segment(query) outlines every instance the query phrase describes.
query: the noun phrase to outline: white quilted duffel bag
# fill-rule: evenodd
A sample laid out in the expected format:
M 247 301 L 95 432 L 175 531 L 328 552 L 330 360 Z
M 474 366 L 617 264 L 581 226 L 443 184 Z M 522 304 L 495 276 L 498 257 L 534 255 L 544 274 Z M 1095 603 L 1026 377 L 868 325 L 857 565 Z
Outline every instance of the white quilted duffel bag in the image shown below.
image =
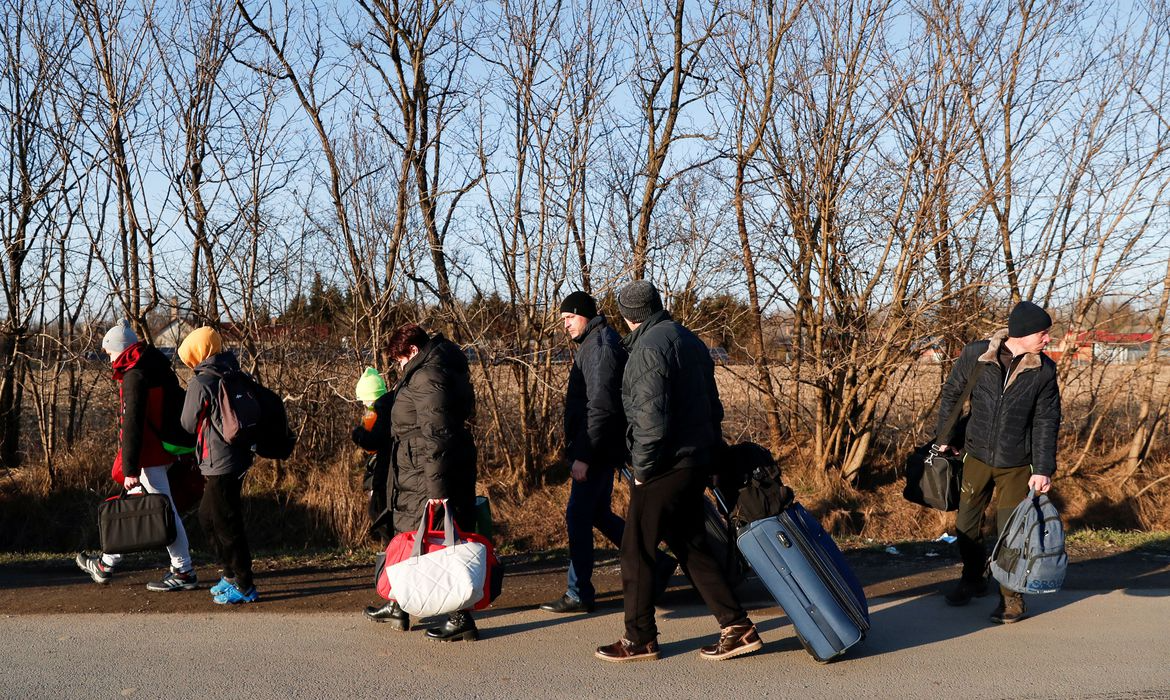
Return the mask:
M 430 509 L 424 514 L 411 556 L 385 569 L 392 593 L 402 610 L 417 617 L 435 616 L 472 608 L 483 597 L 489 553 L 483 544 L 457 540 L 455 536 L 456 529 L 449 508 L 444 507 L 444 547 L 421 555 L 421 547 L 428 525 Z

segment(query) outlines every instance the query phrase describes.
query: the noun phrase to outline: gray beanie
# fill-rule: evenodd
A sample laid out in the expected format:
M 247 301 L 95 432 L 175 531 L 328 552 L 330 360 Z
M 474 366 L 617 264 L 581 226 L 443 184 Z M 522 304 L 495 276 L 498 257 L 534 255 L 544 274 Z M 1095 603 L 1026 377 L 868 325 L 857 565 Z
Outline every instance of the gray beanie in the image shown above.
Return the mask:
M 116 354 L 120 354 L 139 341 L 128 320 L 124 319 L 120 324 L 113 327 L 107 332 L 103 338 L 101 346 L 104 351 Z
M 619 292 L 617 298 L 618 306 L 622 317 L 632 323 L 641 323 L 654 314 L 663 310 L 663 304 L 658 291 L 651 282 L 644 280 L 635 280 L 625 285 Z

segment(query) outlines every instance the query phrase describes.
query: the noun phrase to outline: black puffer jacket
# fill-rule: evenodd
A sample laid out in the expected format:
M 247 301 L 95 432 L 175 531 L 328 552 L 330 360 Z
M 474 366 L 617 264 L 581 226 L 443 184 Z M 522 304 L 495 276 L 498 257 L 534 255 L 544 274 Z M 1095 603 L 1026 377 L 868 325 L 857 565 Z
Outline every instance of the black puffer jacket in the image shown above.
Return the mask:
M 1062 414 L 1055 363 L 1043 353 L 1028 353 L 1019 359 L 1010 375 L 1006 378 L 997 358 L 1000 347 L 1008 336 L 1005 328 L 988 339 L 972 343 L 964 348 L 942 389 L 936 433 L 940 442 L 947 443 L 951 436 L 938 435 L 951 409 L 961 396 L 966 380 L 977 362 L 984 365 L 971 394 L 971 413 L 966 429 L 965 450 L 976 458 L 994 467 L 1005 468 L 1031 466 L 1034 474 L 1050 476 L 1055 473 L 1057 437 Z
M 693 333 L 673 320 L 667 311 L 661 311 L 651 316 L 622 341 L 629 353 L 622 384 L 622 399 L 628 426 L 626 435 L 634 477 L 644 482 L 673 468 L 701 465 L 709 462 L 713 448 L 722 441 L 721 424 L 723 412 L 714 377 L 714 365 L 707 348 Z
M 369 505 L 369 512 L 372 524 L 371 534 L 381 539 L 388 539 L 394 535 L 386 530 L 384 514 L 392 501 L 392 492 L 393 480 L 389 478 L 392 460 L 392 449 L 391 412 L 393 404 L 393 393 L 388 392 L 375 400 L 371 408 L 377 418 L 369 430 L 359 424 L 351 433 L 354 443 L 364 450 L 373 453 L 367 463 L 367 469 L 363 481 L 363 489 L 371 493 Z
M 438 335 L 427 342 L 406 366 L 395 390 L 391 412 L 391 426 L 394 443 L 394 490 L 392 500 L 395 530 L 399 532 L 417 529 L 429 498 L 446 498 L 450 500 L 455 518 L 461 521 L 474 507 L 477 472 L 475 443 L 465 423 L 474 413 L 475 401 L 466 358 L 458 346 Z
M 625 421 L 621 398 L 622 376 L 628 355 L 617 333 L 608 325 L 604 316 L 600 315 L 590 320 L 579 337 L 573 339 L 580 344 L 569 377 L 564 409 L 565 455 L 569 460 L 579 460 L 590 465 L 619 465 L 625 461 Z

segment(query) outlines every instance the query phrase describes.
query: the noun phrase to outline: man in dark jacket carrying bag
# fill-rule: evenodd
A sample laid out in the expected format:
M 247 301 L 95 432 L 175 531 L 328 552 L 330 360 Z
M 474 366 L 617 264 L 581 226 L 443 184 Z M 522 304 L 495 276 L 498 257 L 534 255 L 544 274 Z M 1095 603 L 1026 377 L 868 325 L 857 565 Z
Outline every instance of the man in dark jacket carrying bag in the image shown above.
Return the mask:
M 714 378 L 714 366 L 706 346 L 664 310 L 658 291 L 650 282 L 639 280 L 627 284 L 618 295 L 619 310 L 632 331 L 622 342 L 630 354 L 623 376 L 622 399 L 628 425 L 626 434 L 634 479 L 621 550 L 621 560 L 625 616 L 625 636 L 613 644 L 597 648 L 596 657 L 612 662 L 658 659 L 659 655 L 654 611 L 654 574 L 659 542 L 665 540 L 722 627 L 718 643 L 700 649 L 702 659 L 721 660 L 761 649 L 762 641 L 726 580 L 707 543 L 703 523 L 703 493 L 709 480 L 712 452 L 720 441 L 723 412 Z
M 608 324 L 604 315 L 598 313 L 595 300 L 586 292 L 576 291 L 566 297 L 560 308 L 564 331 L 579 345 L 569 377 L 564 410 L 565 456 L 570 465 L 572 484 L 566 512 L 570 561 L 567 590 L 559 599 L 540 606 L 542 610 L 554 613 L 592 612 L 594 606 L 595 590 L 591 579 L 594 562 L 593 527 L 616 545 L 620 545 L 625 521 L 611 510 L 611 501 L 615 472 L 625 461 L 625 422 L 621 399 L 622 376 L 627 354 L 618 335 Z
M 949 605 L 960 606 L 988 592 L 984 574 L 987 556 L 982 537 L 983 514 L 995 493 L 997 504 L 997 532 L 1001 530 L 1013 510 L 1032 489 L 1039 493 L 1048 492 L 1056 465 L 1055 459 L 1061 409 L 1055 362 L 1042 353 L 1050 341 L 1051 317 L 1033 302 L 1020 301 L 1011 312 L 1007 329 L 1000 330 L 987 339 L 968 344 L 957 360 L 942 391 L 936 435 L 960 396 L 968 377 L 978 362 L 983 366 L 970 395 L 970 413 L 965 436 L 965 455 L 957 520 L 958 546 L 963 565 L 961 579 L 945 597 Z M 993 623 L 1013 623 L 1026 616 L 1022 594 L 1001 588 L 1001 601 L 991 616 Z M 938 435 L 942 443 L 952 436 Z M 940 450 L 951 449 L 946 445 L 940 445 Z

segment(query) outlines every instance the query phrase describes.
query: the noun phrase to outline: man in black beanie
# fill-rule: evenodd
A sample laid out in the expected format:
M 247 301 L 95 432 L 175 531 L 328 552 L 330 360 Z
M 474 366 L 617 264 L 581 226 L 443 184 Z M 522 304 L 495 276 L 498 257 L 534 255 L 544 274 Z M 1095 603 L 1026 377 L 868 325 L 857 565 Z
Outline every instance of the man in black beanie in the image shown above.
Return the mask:
M 566 511 L 570 561 L 566 592 L 558 599 L 541 605 L 539 609 L 553 613 L 593 612 L 595 591 L 591 578 L 594 562 L 593 527 L 616 545 L 621 542 L 625 521 L 611 510 L 611 502 L 615 472 L 625 461 L 624 435 L 626 426 L 620 395 L 622 376 L 627 357 L 618 335 L 598 312 L 594 298 L 584 291 L 576 291 L 566 297 L 560 307 L 561 317 L 566 334 L 579 345 L 570 374 L 564 404 L 565 454 L 573 481 Z
M 959 507 L 956 522 L 959 552 L 963 563 L 961 579 L 945 597 L 949 605 L 961 606 L 989 591 L 984 574 L 987 556 L 982 537 L 983 515 L 995 492 L 997 513 L 997 532 L 1001 532 L 1013 509 L 1034 489 L 1038 493 L 1048 492 L 1056 466 L 1056 444 L 1062 414 L 1055 363 L 1042 352 L 1049 343 L 1052 320 L 1046 311 L 1030 301 L 1021 301 L 1010 311 L 1008 326 L 986 339 L 969 344 L 961 353 L 942 390 L 936 435 L 942 450 L 958 451 L 946 443 L 956 443 L 952 436 L 939 434 L 951 410 L 960 399 L 967 381 L 977 363 L 982 366 L 970 394 L 970 414 L 962 447 L 965 452 Z M 1000 603 L 991 615 L 992 622 L 1007 624 L 1021 620 L 1026 612 L 1022 594 L 1001 587 Z
M 604 661 L 621 662 L 657 659 L 659 655 L 655 617 L 654 572 L 659 543 L 664 539 L 722 627 L 718 642 L 700 649 L 702 659 L 721 660 L 748 653 L 763 647 L 757 631 L 725 579 L 706 542 L 702 501 L 708 479 L 713 450 L 720 443 L 723 412 L 714 377 L 714 366 L 706 345 L 665 311 L 656 287 L 640 279 L 624 286 L 617 296 L 619 311 L 632 331 L 622 342 L 630 354 L 622 381 L 622 399 L 628 424 L 626 437 L 634 479 L 621 549 L 621 560 L 626 634 L 615 643 L 597 648 L 596 656 Z

